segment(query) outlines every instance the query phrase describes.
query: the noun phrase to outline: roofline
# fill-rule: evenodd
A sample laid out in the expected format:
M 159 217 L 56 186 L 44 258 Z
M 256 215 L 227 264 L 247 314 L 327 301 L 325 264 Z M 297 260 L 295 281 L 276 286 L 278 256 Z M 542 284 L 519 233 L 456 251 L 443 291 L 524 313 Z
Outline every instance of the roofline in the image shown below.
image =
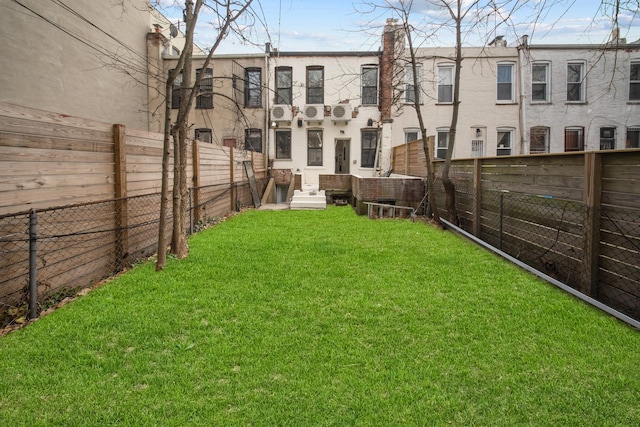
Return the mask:
M 526 47 L 529 49 L 572 49 L 595 50 L 604 50 L 627 49 L 640 49 L 640 44 L 634 43 L 621 43 L 619 44 L 538 44 L 540 45 L 531 44 Z
M 331 57 L 346 56 L 358 57 L 371 56 L 380 56 L 382 51 L 285 51 L 287 52 L 279 51 L 271 51 L 270 56 L 273 57 L 287 57 L 310 56 L 327 56 Z

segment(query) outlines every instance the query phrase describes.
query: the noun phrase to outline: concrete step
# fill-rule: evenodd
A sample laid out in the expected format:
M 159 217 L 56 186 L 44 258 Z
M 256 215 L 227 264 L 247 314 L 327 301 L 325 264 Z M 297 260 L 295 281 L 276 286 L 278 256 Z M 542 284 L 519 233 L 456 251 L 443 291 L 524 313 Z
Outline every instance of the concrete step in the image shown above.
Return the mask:
M 305 186 L 304 190 L 295 190 L 290 205 L 290 209 L 326 209 L 326 198 L 324 190 L 320 191 L 310 186 Z

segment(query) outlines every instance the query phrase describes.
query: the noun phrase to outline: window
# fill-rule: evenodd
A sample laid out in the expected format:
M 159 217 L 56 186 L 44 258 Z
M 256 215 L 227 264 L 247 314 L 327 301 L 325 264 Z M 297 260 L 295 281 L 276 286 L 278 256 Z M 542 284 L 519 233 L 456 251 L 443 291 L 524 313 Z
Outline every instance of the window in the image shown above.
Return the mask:
M 245 99 L 245 107 L 262 107 L 261 92 L 262 87 L 261 80 L 261 68 L 247 68 L 245 71 L 245 93 L 244 91 Z
M 195 129 L 195 139 L 199 140 L 200 141 L 208 143 L 212 143 L 212 133 L 211 129 L 205 128 L 201 128 L 199 129 Z
M 276 146 L 276 159 L 291 159 L 291 129 L 286 129 L 284 130 L 276 130 L 275 134 Z
M 255 128 L 245 129 L 245 150 L 247 151 L 262 152 L 262 130 Z
M 633 126 L 627 128 L 626 148 L 640 148 L 640 126 Z
M 566 127 L 565 130 L 565 152 L 578 151 L 584 151 L 584 127 Z
M 283 104 L 292 105 L 292 71 L 291 67 L 277 67 L 275 71 L 276 88 L 275 89 L 275 104 Z
M 181 71 L 176 77 L 174 81 L 173 81 L 171 98 L 172 96 L 172 102 L 171 109 L 178 109 L 180 104 L 182 79 L 183 75 Z
M 323 166 L 323 130 L 318 130 L 312 129 L 307 132 L 308 140 L 308 157 L 307 166 Z
M 600 129 L 600 150 L 610 150 L 615 149 L 615 136 L 616 132 L 614 127 L 604 127 Z
M 483 157 L 484 155 L 484 140 L 480 139 L 472 139 L 471 143 L 471 153 L 472 157 Z
M 361 73 L 362 95 L 362 105 L 378 105 L 378 66 L 373 65 L 362 66 Z
M 513 129 L 503 129 L 497 128 L 497 156 L 503 156 L 512 154 L 513 139 Z
M 635 62 L 631 62 L 630 67 L 630 82 L 629 101 L 640 101 L 640 61 Z
M 407 65 L 405 68 L 405 103 L 414 103 L 416 98 L 415 97 L 416 92 L 414 84 L 413 67 L 412 65 Z M 417 67 L 418 86 L 417 90 L 418 94 L 418 102 L 421 102 L 421 89 L 420 85 L 421 77 L 421 67 L 419 64 Z
M 207 68 L 204 72 L 204 76 L 202 78 L 198 87 L 196 99 L 196 109 L 209 109 L 213 108 L 213 76 L 211 68 Z M 204 71 L 201 69 L 196 69 L 196 78 Z
M 584 63 L 569 63 L 567 66 L 567 102 L 584 102 Z
M 438 103 L 453 103 L 453 66 L 449 65 L 444 66 L 438 66 L 438 85 L 437 89 L 438 95 Z
M 417 129 L 406 129 L 405 128 L 404 133 L 405 138 L 404 139 L 405 143 L 408 143 L 419 139 L 420 137 L 420 131 Z
M 324 71 L 323 67 L 316 66 L 307 67 L 307 104 L 324 104 Z
M 530 131 L 530 154 L 549 153 L 549 127 L 532 127 Z
M 447 153 L 449 141 L 449 129 L 442 129 L 437 131 L 437 139 L 436 158 L 441 159 L 445 159 Z
M 497 69 L 497 100 L 505 102 L 514 102 L 514 97 L 513 85 L 514 77 L 513 79 L 514 65 L 512 64 L 498 64 Z
M 375 158 L 377 149 L 378 141 L 378 130 L 362 130 L 361 137 L 361 166 L 364 168 L 373 168 L 375 165 Z
M 549 78 L 549 64 L 533 64 L 532 69 L 532 79 L 531 98 L 532 102 L 548 102 L 550 101 L 548 92 L 549 88 L 548 82 Z

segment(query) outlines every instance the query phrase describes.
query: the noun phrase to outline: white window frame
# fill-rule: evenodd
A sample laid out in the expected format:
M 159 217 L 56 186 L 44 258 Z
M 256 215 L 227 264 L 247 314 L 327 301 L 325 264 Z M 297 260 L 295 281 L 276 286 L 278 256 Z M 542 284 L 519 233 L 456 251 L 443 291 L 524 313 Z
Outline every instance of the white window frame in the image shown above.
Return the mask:
M 533 62 L 531 70 L 531 103 L 536 104 L 546 104 L 551 102 L 551 84 L 550 80 L 551 74 L 550 70 L 552 65 L 548 62 Z M 545 85 L 544 92 L 544 99 L 534 99 L 534 85 L 541 85 L 543 84 Z M 535 74 L 533 71 L 533 67 L 544 67 L 544 81 L 535 81 Z
M 504 156 L 513 155 L 514 142 L 515 132 L 515 128 L 505 127 L 499 127 L 496 131 L 496 156 Z M 501 134 L 507 134 L 509 137 L 509 147 L 501 147 Z
M 194 132 L 194 138 L 202 142 L 208 143 L 212 143 L 212 129 L 208 128 L 197 128 Z
M 379 101 L 380 91 L 379 84 L 379 66 L 375 64 L 370 64 L 366 65 L 361 65 L 361 104 L 367 106 L 371 106 L 378 105 Z M 367 72 L 371 70 L 375 70 L 375 86 L 371 85 L 365 86 L 365 81 L 364 76 L 366 71 Z M 375 102 L 365 102 L 366 98 L 365 97 L 365 87 L 370 89 L 375 87 Z
M 435 155 L 437 159 L 445 159 L 448 148 L 450 141 L 450 128 L 438 128 L 436 135 L 436 144 Z M 443 140 L 446 144 L 440 144 Z M 445 136 L 444 139 L 440 136 Z
M 436 91 L 437 101 L 438 104 L 453 104 L 454 84 L 454 64 L 438 64 L 438 75 Z M 443 100 L 441 97 L 440 87 L 450 86 L 450 100 Z M 443 73 L 445 70 L 449 73 L 450 83 L 444 85 L 443 82 L 447 76 L 444 76 Z
M 404 140 L 405 144 L 421 138 L 421 134 L 420 129 L 416 128 L 405 128 L 404 131 Z M 415 139 L 409 139 L 409 135 L 410 135 L 415 133 L 416 137 Z
M 629 85 L 629 102 L 640 102 L 640 60 L 632 60 L 630 64 Z M 634 79 L 632 75 L 632 70 L 635 65 L 637 74 Z M 633 89 L 631 88 L 635 88 L 635 94 Z M 633 94 L 636 97 L 632 97 Z
M 413 66 L 414 65 L 410 64 L 405 67 L 405 85 L 404 102 L 408 104 L 414 104 L 413 95 L 414 97 L 413 90 L 414 85 L 413 76 Z M 421 88 L 422 82 L 422 67 L 421 63 L 416 65 L 418 76 L 418 86 L 417 90 L 418 98 L 418 103 L 421 104 L 422 102 L 422 92 Z
M 568 61 L 566 65 L 566 103 L 581 104 L 586 103 L 586 63 L 583 61 Z M 569 66 L 580 66 L 580 76 L 579 81 L 569 81 Z M 569 84 L 574 85 L 579 84 L 579 99 L 575 100 L 569 100 Z
M 503 62 L 496 65 L 496 102 L 499 104 L 511 104 L 515 102 L 515 71 L 516 67 L 514 62 Z M 509 77 L 510 81 L 508 82 L 501 81 L 500 71 L 499 71 L 501 67 L 509 67 L 510 69 Z M 504 85 L 508 83 L 510 86 L 510 98 L 501 98 L 500 91 L 500 85 Z

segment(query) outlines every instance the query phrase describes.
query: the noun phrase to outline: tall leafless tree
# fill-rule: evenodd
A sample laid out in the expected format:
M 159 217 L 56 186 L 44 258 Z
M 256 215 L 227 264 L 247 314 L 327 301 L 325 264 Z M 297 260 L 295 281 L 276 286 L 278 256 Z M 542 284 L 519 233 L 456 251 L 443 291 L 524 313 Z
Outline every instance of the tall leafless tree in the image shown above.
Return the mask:
M 201 81 L 205 74 L 200 72 L 192 83 L 191 77 L 194 34 L 199 15 L 203 7 L 211 9 L 217 15 L 216 37 L 202 66 L 203 70 L 207 68 L 216 50 L 232 29 L 235 23 L 249 11 L 253 0 L 207 0 L 196 0 L 195 4 L 190 0 L 185 0 L 184 18 L 186 27 L 185 34 L 185 46 L 174 69 L 170 71 L 165 87 L 165 117 L 163 150 L 160 219 L 158 237 L 158 251 L 156 270 L 162 270 L 166 263 L 166 224 L 169 196 L 169 167 L 171 140 L 173 140 L 174 156 L 173 211 L 173 220 L 171 250 L 179 259 L 188 256 L 188 250 L 186 226 L 188 212 L 187 155 L 188 118 Z M 172 123 L 171 116 L 171 94 L 175 79 L 182 73 L 182 77 L 180 103 L 176 121 Z

